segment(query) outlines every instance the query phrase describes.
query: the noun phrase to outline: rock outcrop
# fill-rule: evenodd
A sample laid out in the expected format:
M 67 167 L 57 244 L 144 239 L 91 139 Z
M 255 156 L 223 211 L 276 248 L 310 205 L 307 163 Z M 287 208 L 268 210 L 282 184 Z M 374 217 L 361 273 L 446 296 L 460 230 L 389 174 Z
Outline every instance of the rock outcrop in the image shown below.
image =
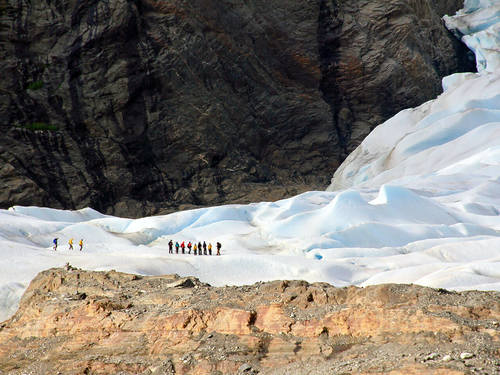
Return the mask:
M 336 288 L 324 283 L 309 284 L 302 281 L 278 281 L 238 287 L 211 287 L 194 279 L 175 276 L 145 277 L 115 272 L 89 272 L 69 267 L 65 269 L 52 269 L 41 273 L 33 280 L 21 301 L 18 312 L 0 326 L 0 374 L 246 374 L 473 374 L 495 374 L 500 370 L 500 294 L 496 292 L 452 292 L 409 285 L 382 285 L 363 288 Z
M 462 7 L 463 0 L 358 0 L 354 1 L 322 0 L 109 0 L 83 0 L 54 1 L 0 0 L 0 131 L 0 207 L 35 205 L 71 209 L 89 206 L 106 213 L 136 217 L 195 206 L 276 199 L 303 191 L 326 187 L 336 167 L 376 125 L 402 109 L 435 97 L 440 91 L 440 77 L 459 70 L 474 70 L 474 62 L 467 57 L 467 49 L 445 29 L 440 17 Z

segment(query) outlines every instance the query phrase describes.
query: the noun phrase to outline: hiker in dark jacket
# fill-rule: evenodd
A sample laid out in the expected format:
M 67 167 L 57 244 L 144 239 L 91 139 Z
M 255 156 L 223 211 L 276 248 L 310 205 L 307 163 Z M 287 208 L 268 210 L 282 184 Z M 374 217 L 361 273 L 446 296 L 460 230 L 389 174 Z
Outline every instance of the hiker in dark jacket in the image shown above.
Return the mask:
M 198 242 L 198 247 L 199 251 L 202 251 L 202 246 L 201 242 Z M 204 255 L 206 255 L 206 251 L 204 251 Z
M 206 256 L 207 254 L 207 245 L 205 241 L 204 240 L 202 247 L 203 245 L 203 249 Z
M 217 254 L 215 255 L 221 255 L 220 252 L 222 246 L 220 242 L 217 242 Z
M 172 255 L 173 251 L 173 242 L 171 239 L 168 243 L 169 249 L 169 253 L 171 253 Z

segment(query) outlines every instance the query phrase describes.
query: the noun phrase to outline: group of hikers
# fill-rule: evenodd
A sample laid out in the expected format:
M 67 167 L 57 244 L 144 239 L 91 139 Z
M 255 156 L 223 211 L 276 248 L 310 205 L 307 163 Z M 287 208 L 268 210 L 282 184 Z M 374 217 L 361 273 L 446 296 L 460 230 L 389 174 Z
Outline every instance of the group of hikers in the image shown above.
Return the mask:
M 208 242 L 208 246 L 205 241 L 192 244 L 190 240 L 186 245 L 185 240 L 180 243 L 175 241 L 175 247 L 172 239 L 168 243 L 169 249 L 169 253 L 173 254 L 174 246 L 175 248 L 175 253 L 179 255 L 179 249 L 183 255 L 185 254 L 187 248 L 187 254 L 191 254 L 192 250 L 194 255 L 212 255 L 212 244 Z M 216 242 L 216 251 L 217 249 L 216 255 L 221 255 L 220 251 L 222 246 L 220 242 Z
M 53 250 L 56 251 L 57 251 L 58 243 L 58 238 L 54 238 L 53 241 Z M 73 250 L 73 243 L 74 239 L 72 238 L 70 238 L 68 242 L 69 250 Z M 79 250 L 82 251 L 83 247 L 83 239 L 80 239 L 79 244 Z
M 194 255 L 212 255 L 212 244 L 210 243 L 207 245 L 205 241 L 201 242 L 198 242 L 198 244 L 189 242 L 187 244 L 183 241 L 180 243 L 175 241 L 175 253 L 178 254 L 180 249 L 182 254 L 185 254 L 187 248 L 187 254 L 191 254 L 192 250 Z M 220 242 L 216 242 L 216 255 L 221 255 L 220 251 L 222 246 Z M 169 253 L 173 254 L 174 244 L 171 239 L 168 243 L 169 249 Z M 57 252 L 58 242 L 58 238 L 53 238 L 53 250 Z M 68 242 L 69 250 L 73 250 L 73 243 L 74 239 L 70 238 Z M 83 247 L 83 239 L 80 239 L 79 244 L 79 250 L 82 251 Z

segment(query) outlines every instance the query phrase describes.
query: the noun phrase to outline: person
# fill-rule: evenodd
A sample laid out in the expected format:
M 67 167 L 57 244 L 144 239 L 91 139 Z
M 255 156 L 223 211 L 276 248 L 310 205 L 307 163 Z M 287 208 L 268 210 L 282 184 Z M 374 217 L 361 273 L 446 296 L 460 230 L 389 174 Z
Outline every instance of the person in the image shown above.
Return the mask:
M 78 250 L 82 251 L 83 247 L 83 239 L 80 239 L 79 243 L 80 249 Z
M 180 245 L 182 253 L 183 255 L 185 252 L 185 244 L 183 240 L 181 244 L 182 245 Z
M 204 254 L 207 255 L 207 245 L 205 241 L 204 240 L 202 247 L 203 245 Z
M 209 255 L 212 255 L 212 245 L 210 242 L 208 245 L 208 249 Z
M 168 243 L 169 249 L 169 253 L 171 253 L 172 255 L 173 251 L 173 241 L 171 240 L 170 239 Z
M 178 242 L 176 240 L 175 248 L 176 246 L 176 254 L 180 253 L 179 252 L 179 248 L 180 246 Z
M 58 238 L 54 238 L 53 241 L 54 246 L 53 247 L 54 251 L 58 250 L 57 249 L 58 243 Z
M 203 253 L 201 252 L 203 251 L 201 242 L 198 242 L 198 246 L 197 244 L 199 252 L 199 253 Z
M 188 254 L 191 254 L 192 245 L 193 244 L 189 241 L 187 245 L 188 249 L 189 249 Z
M 196 242 L 193 247 L 194 255 L 198 254 L 197 253 L 197 247 Z
M 220 250 L 222 246 L 220 242 L 217 242 L 217 254 L 215 255 L 221 255 L 220 252 Z
M 75 239 L 71 238 L 70 238 L 68 242 L 69 248 L 69 250 L 73 250 L 73 240 Z

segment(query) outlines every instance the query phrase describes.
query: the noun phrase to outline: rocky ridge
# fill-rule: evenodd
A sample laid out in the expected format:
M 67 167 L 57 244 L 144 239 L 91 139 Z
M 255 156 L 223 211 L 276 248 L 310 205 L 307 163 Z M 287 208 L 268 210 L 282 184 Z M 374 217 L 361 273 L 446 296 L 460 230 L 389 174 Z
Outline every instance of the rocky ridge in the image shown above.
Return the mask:
M 51 269 L 40 273 L 32 282 L 22 298 L 18 312 L 0 326 L 0 374 L 212 374 L 448 374 L 497 374 L 500 370 L 500 296 L 498 292 L 453 292 L 410 285 L 381 285 L 362 288 L 338 288 L 322 283 L 309 284 L 302 281 L 277 281 L 237 287 L 212 287 L 193 278 L 173 275 L 147 277 L 116 272 L 91 272 L 73 268 L 67 264 L 66 269 Z
M 440 93 L 440 78 L 453 72 L 474 70 L 474 61 L 467 56 L 467 48 L 446 30 L 440 17 L 462 8 L 463 0 L 355 0 L 171 0 L 67 0 L 0 0 L 0 131 L 0 207 L 31 205 L 70 209 L 89 206 L 105 213 L 135 217 L 192 207 L 237 202 L 273 200 L 308 190 L 325 188 L 335 169 L 374 127 L 403 108 L 416 106 Z

